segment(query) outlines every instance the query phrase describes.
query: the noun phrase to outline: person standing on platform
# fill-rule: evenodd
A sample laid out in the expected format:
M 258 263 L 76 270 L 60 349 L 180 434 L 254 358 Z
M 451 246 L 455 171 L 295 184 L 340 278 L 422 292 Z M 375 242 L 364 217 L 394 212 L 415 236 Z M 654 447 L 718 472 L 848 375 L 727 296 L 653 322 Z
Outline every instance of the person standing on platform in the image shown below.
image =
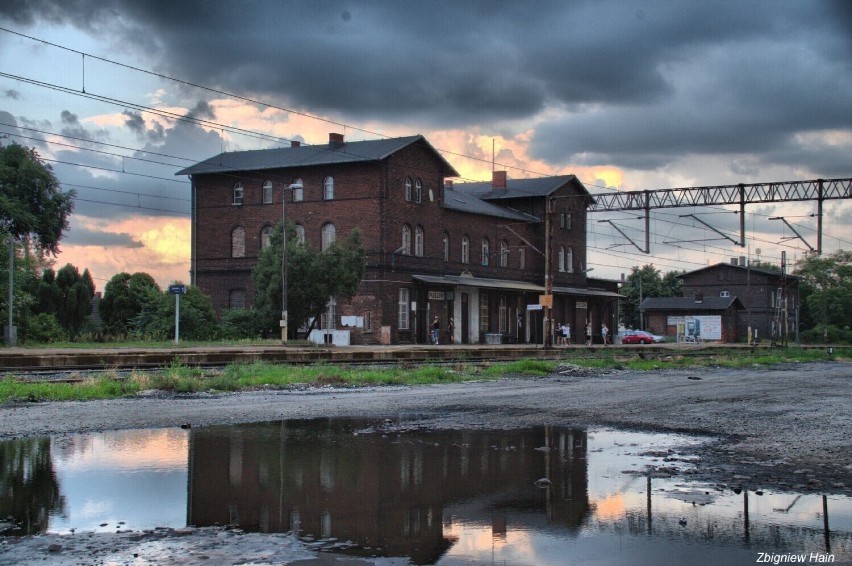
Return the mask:
M 591 321 L 588 321 L 586 327 L 586 345 L 591 347 L 592 343 L 592 326 Z
M 454 341 L 454 330 L 455 328 L 453 318 L 449 318 L 447 329 L 448 339 L 448 343 L 453 345 Z
M 435 345 L 439 344 L 439 340 L 440 324 L 439 318 L 436 314 L 431 326 L 431 342 Z
M 607 344 L 607 338 L 609 330 L 606 324 L 602 324 L 601 331 L 601 333 L 603 341 L 603 345 L 606 346 Z

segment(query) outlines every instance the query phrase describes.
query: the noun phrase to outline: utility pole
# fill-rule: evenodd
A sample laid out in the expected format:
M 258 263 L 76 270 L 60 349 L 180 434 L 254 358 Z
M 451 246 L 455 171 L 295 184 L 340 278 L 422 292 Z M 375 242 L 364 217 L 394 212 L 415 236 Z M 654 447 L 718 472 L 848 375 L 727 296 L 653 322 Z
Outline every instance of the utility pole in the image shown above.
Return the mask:
M 7 325 L 5 331 L 5 341 L 7 346 L 15 346 L 17 343 L 17 328 L 13 325 L 14 273 L 15 239 L 10 235 L 7 240 L 9 247 L 9 263 L 8 286 L 8 301 L 7 305 L 8 319 Z
M 551 238 L 552 240 L 552 221 L 551 216 L 553 200 L 548 197 L 545 201 L 545 297 L 543 306 L 544 320 L 544 347 L 548 348 L 552 347 L 552 323 L 551 319 L 552 315 L 553 286 Z

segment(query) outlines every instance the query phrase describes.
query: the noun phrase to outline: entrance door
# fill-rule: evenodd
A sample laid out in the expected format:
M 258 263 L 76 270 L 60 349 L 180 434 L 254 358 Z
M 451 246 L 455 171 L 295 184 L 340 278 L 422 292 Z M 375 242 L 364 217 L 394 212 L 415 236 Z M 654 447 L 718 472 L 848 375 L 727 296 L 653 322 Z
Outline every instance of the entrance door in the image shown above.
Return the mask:
M 469 297 L 468 293 L 462 292 L 461 295 L 461 343 L 465 344 L 469 343 L 468 333 L 469 325 Z

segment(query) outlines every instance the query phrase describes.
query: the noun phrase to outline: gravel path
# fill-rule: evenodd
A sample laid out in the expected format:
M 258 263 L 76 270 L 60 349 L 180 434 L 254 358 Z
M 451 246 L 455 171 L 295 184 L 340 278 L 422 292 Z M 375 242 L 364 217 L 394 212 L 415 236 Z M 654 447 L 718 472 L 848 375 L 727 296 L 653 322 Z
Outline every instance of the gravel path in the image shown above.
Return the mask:
M 739 369 L 694 369 L 653 372 L 593 371 L 562 365 L 556 374 L 540 379 L 506 379 L 498 381 L 412 387 L 330 388 L 268 391 L 215 395 L 164 395 L 151 392 L 129 399 L 90 402 L 18 403 L 0 406 L 0 438 L 135 428 L 208 425 L 329 416 L 402 417 L 432 428 L 510 428 L 546 424 L 575 426 L 604 425 L 626 428 L 711 434 L 719 439 L 699 449 L 704 478 L 728 485 L 738 484 L 749 489 L 769 488 L 852 494 L 852 363 L 828 362 Z

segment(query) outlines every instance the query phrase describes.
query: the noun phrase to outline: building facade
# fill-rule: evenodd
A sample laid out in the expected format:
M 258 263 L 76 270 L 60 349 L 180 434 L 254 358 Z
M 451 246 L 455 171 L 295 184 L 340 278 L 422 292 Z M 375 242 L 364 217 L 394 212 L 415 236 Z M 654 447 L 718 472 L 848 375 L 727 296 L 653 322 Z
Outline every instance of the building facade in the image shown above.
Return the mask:
M 799 281 L 797 277 L 761 268 L 749 267 L 745 257 L 731 259 L 730 263 L 721 263 L 680 275 L 684 297 L 737 297 L 744 308 L 738 315 L 736 329 L 738 339 L 747 340 L 749 325 L 758 339 L 780 339 L 786 336 L 791 340 L 795 340 L 797 336 L 799 304 Z
M 496 172 L 490 183 L 451 183 L 459 173 L 421 136 L 366 141 L 346 142 L 341 134 L 329 134 L 329 144 L 223 153 L 179 172 L 192 179 L 192 282 L 212 298 L 216 311 L 251 307 L 255 293 L 250 274 L 282 216 L 282 198 L 286 198 L 287 219 L 295 224 L 298 238 L 320 250 L 357 228 L 361 230 L 367 258 L 366 271 L 356 296 L 344 304 L 330 296 L 328 313 L 321 322 L 324 329 L 344 330 L 351 343 L 428 343 L 430 322 L 439 317 L 441 342 L 539 342 L 545 328 L 538 297 L 544 293 L 546 227 L 550 224 L 553 291 L 553 322 L 569 322 L 578 335 L 588 319 L 596 330 L 604 322 L 612 329 L 619 295 L 610 283 L 586 278 L 586 208 L 592 197 L 574 175 L 520 180 L 509 180 L 504 172 Z M 455 327 L 451 337 L 446 330 L 452 317 Z M 552 203 L 548 220 L 545 213 L 546 202 Z

